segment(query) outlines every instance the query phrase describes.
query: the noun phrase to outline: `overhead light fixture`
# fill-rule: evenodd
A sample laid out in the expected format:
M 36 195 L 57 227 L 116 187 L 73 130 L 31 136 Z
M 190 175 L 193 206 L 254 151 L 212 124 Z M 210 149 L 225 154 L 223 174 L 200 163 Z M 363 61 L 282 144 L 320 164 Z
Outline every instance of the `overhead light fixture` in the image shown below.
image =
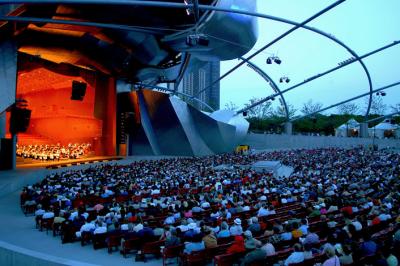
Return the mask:
M 274 62 L 277 64 L 281 64 L 282 62 L 282 61 L 279 57 L 275 56 L 271 56 L 267 58 L 266 63 L 268 64 L 272 64 Z
M 290 82 L 290 79 L 286 76 L 284 76 L 280 78 L 279 81 L 281 83 L 285 82 L 288 83 Z
M 204 46 L 208 46 L 209 44 L 209 40 L 207 36 L 203 34 L 191 34 L 187 36 L 186 43 L 189 46 L 198 46 L 196 45 Z

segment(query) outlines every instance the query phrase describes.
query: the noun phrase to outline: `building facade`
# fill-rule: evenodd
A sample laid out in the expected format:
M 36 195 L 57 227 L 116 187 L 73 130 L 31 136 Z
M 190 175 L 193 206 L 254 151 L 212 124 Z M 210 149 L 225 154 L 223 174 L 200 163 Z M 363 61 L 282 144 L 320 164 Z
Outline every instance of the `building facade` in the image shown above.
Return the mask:
M 220 107 L 220 83 L 218 82 L 209 88 L 213 81 L 217 80 L 220 76 L 220 61 L 214 61 L 204 62 L 196 59 L 192 59 L 190 65 L 187 70 L 181 82 L 178 87 L 178 91 L 192 96 L 198 96 L 199 99 L 207 104 L 217 111 Z M 207 107 L 200 103 L 192 100 L 188 98 L 184 99 L 185 100 L 192 105 L 201 110 L 210 111 Z M 203 89 L 208 88 L 205 90 Z

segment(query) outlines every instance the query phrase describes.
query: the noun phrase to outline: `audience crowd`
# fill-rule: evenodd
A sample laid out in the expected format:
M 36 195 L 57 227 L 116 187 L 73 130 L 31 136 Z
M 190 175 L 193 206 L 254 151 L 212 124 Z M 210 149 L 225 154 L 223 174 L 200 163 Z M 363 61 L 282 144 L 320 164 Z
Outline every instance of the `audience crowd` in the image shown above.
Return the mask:
M 65 146 L 60 144 L 46 145 L 17 145 L 16 152 L 18 156 L 25 158 L 31 158 L 37 160 L 41 160 L 45 161 L 49 160 L 72 159 L 76 159 L 86 155 L 91 152 L 91 144 L 87 143 L 80 143 L 82 144 L 77 143 L 71 144 L 71 143 Z
M 70 170 L 45 177 L 41 182 L 24 188 L 21 194 L 21 203 L 24 208 L 34 207 L 37 225 L 45 227 L 51 224 L 52 228 L 59 228 L 63 243 L 80 239 L 83 243 L 104 236 L 104 242 L 110 244 L 116 235 L 120 237 L 117 244 L 123 247 L 133 239 L 139 239 L 141 244 L 151 241 L 166 248 L 182 246 L 182 258 L 203 250 L 220 250 L 217 257 L 234 256 L 243 265 L 262 265 L 280 262 L 285 265 L 295 265 L 316 258 L 325 266 L 336 265 L 398 265 L 400 241 L 400 180 L 400 154 L 389 151 L 373 151 L 361 148 L 347 149 L 330 148 L 326 149 L 280 151 L 245 155 L 226 154 L 199 158 L 182 158 L 163 160 L 133 162 L 129 165 L 105 165 L 93 166 L 83 170 Z M 267 173 L 260 173 L 239 165 L 248 165 L 261 160 L 278 160 L 294 169 L 289 177 L 280 177 Z M 216 167 L 222 164 L 232 166 L 224 169 Z

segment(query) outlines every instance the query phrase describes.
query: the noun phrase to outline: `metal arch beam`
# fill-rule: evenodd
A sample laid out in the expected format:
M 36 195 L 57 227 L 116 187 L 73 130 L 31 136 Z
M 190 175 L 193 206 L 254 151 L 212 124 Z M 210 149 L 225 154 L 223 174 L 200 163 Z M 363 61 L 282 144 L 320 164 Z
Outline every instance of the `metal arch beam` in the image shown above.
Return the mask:
M 277 38 L 247 58 L 250 59 L 258 54 L 281 39 L 299 28 L 303 28 L 314 31 L 327 37 L 332 37 L 331 35 L 318 31 L 305 25 L 307 23 L 340 4 L 346 0 L 338 0 L 326 8 L 301 23 L 299 23 L 281 18 L 259 13 L 235 9 L 229 9 L 206 5 L 198 5 L 198 10 L 208 10 L 233 13 L 263 18 L 277 21 L 296 26 L 294 27 Z M 37 4 L 89 4 L 112 5 L 146 6 L 153 7 L 178 8 L 189 8 L 187 7 L 195 8 L 197 5 L 189 4 L 189 5 L 170 2 L 150 1 L 120 0 L 109 1 L 107 0 L 38 0 L 18 0 L 10 1 L 4 0 L 0 4 L 22 3 Z M 221 80 L 245 63 L 243 61 L 205 88 L 199 92 L 196 96 L 199 96 L 204 91 L 213 86 L 217 82 Z M 356 54 L 347 47 L 348 50 L 357 58 Z M 368 72 L 369 81 L 371 86 L 371 81 Z
M 387 115 L 385 115 L 372 119 L 365 121 L 365 123 L 368 123 L 377 121 L 381 119 L 383 119 L 394 116 L 395 115 L 400 114 L 400 111 L 398 111 Z
M 159 86 L 147 84 L 136 84 L 141 88 L 149 88 L 153 90 L 156 89 L 156 90 L 165 91 L 177 94 L 190 98 L 195 101 L 203 105 L 212 112 L 216 111 L 210 106 L 206 103 L 199 99 L 191 95 L 181 92 L 177 91 L 173 89 L 166 88 Z
M 321 77 L 335 71 L 355 62 L 357 61 L 355 60 L 352 60 L 345 62 L 342 64 L 326 71 L 322 73 L 315 75 L 293 86 L 281 91 L 281 93 L 285 93 L 295 88 L 305 84 L 311 81 Z M 387 49 L 396 45 L 400 44 L 400 41 L 394 41 L 394 42 L 379 48 L 375 50 L 365 54 L 358 58 L 363 59 L 370 56 Z M 236 112 L 240 113 L 247 110 L 268 100 L 279 95 L 279 94 L 275 93 L 275 94 L 270 95 L 251 105 Z
M 299 23 L 281 18 L 271 16 L 253 12 L 245 11 L 243 10 L 218 8 L 214 6 L 202 5 L 198 5 L 198 8 L 202 10 L 209 10 L 236 13 L 246 15 L 259 17 L 294 25 L 295 27 L 290 30 L 259 50 L 248 58 L 249 59 L 255 56 L 268 47 L 296 29 L 301 28 L 313 31 L 330 39 L 337 43 L 349 51 L 362 66 L 368 78 L 370 95 L 367 111 L 365 116 L 367 117 L 369 113 L 371 105 L 373 93 L 372 92 L 373 88 L 371 78 L 368 69 L 357 54 L 345 44 L 337 39 L 333 36 L 317 29 L 304 25 L 316 17 L 314 16 L 302 23 Z M 114 1 L 100 0 L 57 0 L 59 1 L 51 0 L 19 0 L 9 1 L 5 0 L 1 4 L 21 3 L 40 4 L 83 4 L 92 4 L 115 5 L 127 5 L 148 6 L 172 8 L 180 8 L 195 7 L 195 5 L 188 5 L 169 2 L 149 1 L 119 0 Z M 240 67 L 245 62 L 241 62 L 207 87 L 200 91 L 196 96 L 212 86 Z M 345 1 L 346 0 L 339 0 L 330 6 L 331 8 Z
M 290 122 L 296 121 L 306 117 L 311 116 L 338 106 L 355 100 L 369 95 L 371 93 L 369 92 L 362 94 L 340 102 L 321 109 L 312 113 L 291 119 Z M 391 84 L 377 89 L 375 89 L 371 92 L 374 93 L 393 87 L 400 85 L 400 81 L 398 81 L 396 82 Z
M 248 66 L 252 69 L 258 74 L 265 80 L 266 80 L 269 85 L 273 88 L 274 92 L 277 92 L 281 98 L 283 107 L 284 107 L 287 122 L 289 119 L 289 113 L 287 104 L 283 94 L 282 93 L 278 86 L 274 81 L 268 74 L 255 64 L 249 60 L 246 59 L 242 57 L 240 57 L 240 59 L 247 62 Z

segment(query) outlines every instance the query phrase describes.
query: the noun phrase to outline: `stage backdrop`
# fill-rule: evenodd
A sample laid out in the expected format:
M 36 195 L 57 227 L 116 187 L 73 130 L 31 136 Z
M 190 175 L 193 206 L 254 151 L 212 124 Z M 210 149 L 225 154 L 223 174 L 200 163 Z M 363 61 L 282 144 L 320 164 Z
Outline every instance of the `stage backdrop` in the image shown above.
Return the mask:
M 28 103 L 28 108 L 32 110 L 30 124 L 27 132 L 18 135 L 18 143 L 23 144 L 52 144 L 59 143 L 63 144 L 88 142 L 92 144 L 96 155 L 115 155 L 115 141 L 116 137 L 115 126 L 115 107 L 116 103 L 115 90 L 115 80 L 105 75 L 83 70 L 67 71 L 48 64 L 35 62 L 24 62 L 18 73 L 17 88 L 17 98 L 25 99 Z M 72 84 L 73 80 L 87 83 L 86 93 L 82 101 L 71 100 Z

